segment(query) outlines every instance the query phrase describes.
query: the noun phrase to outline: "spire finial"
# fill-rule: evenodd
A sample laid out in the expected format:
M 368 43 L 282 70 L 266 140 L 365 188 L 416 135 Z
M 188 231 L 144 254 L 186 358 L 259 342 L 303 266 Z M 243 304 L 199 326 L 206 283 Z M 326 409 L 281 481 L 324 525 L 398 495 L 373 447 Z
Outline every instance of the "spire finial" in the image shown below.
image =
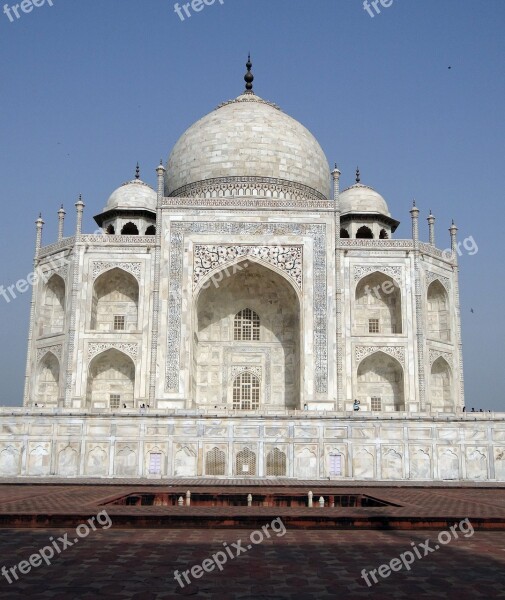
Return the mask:
M 246 64 L 247 72 L 244 77 L 244 79 L 246 83 L 245 89 L 245 93 L 251 94 L 255 93 L 253 91 L 253 86 L 254 76 L 251 71 L 253 65 L 252 65 L 250 53 L 248 55 L 248 60 Z
M 356 170 L 356 183 L 360 183 L 361 179 L 360 181 L 360 172 L 359 165 Z
M 140 167 L 138 162 L 137 161 L 136 170 L 135 179 L 139 180 L 140 178 Z

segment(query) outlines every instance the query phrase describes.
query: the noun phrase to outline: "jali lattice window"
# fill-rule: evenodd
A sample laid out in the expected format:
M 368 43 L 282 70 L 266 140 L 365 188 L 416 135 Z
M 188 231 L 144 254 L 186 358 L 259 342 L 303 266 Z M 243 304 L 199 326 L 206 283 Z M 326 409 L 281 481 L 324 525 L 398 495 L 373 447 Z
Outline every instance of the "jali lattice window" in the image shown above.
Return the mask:
M 286 454 L 278 449 L 276 448 L 268 453 L 266 460 L 266 472 L 267 476 L 286 476 Z
M 239 476 L 256 475 L 256 454 L 247 448 L 238 453 L 236 457 L 236 475 Z
M 242 310 L 235 316 L 234 325 L 234 341 L 260 341 L 260 318 L 252 309 L 247 308 Z
M 114 318 L 114 330 L 119 331 L 124 331 L 125 329 L 125 316 L 123 315 L 115 315 Z
M 374 411 L 381 411 L 382 409 L 382 405 L 381 398 L 379 397 L 371 397 L 371 410 Z
M 253 410 L 259 408 L 260 392 L 260 382 L 258 378 L 251 373 L 246 371 L 238 375 L 234 381 L 233 386 L 233 409 L 240 410 Z
M 378 319 L 372 318 L 374 319 L 369 319 L 369 333 L 379 333 L 379 319 Z
M 110 394 L 110 408 L 113 409 L 118 409 L 120 406 L 121 396 L 118 394 Z
M 206 457 L 206 474 L 216 476 L 224 476 L 225 474 L 226 462 L 225 453 L 217 448 L 213 448 L 211 451 L 207 452 Z

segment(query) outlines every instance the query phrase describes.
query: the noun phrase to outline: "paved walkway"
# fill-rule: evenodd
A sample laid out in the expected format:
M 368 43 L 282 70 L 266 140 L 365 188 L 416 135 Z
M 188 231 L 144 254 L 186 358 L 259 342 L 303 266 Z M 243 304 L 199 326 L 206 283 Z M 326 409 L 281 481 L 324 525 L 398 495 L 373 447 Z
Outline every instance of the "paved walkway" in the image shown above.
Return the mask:
M 457 539 L 413 563 L 409 571 L 392 572 L 386 580 L 375 574 L 379 582 L 369 588 L 360 576 L 362 568 L 370 571 L 413 548 L 410 543 L 423 544 L 426 538 L 435 538 L 439 532 L 289 531 L 283 536 L 264 541 L 224 564 L 222 572 L 216 569 L 196 581 L 188 574 L 192 583 L 182 588 L 174 579 L 174 569 L 182 573 L 222 550 L 225 541 L 230 549 L 240 538 L 243 544 L 248 541 L 251 531 L 237 530 L 116 530 L 112 528 L 92 533 L 64 551 L 47 566 L 43 564 L 9 585 L 3 576 L 0 582 L 0 598 L 8 600 L 43 599 L 52 600 L 99 599 L 159 600 L 185 597 L 221 600 L 260 600 L 379 599 L 446 599 L 467 600 L 504 598 L 505 540 L 502 532 L 475 532 L 472 537 Z M 0 565 L 11 567 L 48 544 L 49 536 L 62 536 L 66 530 L 0 530 Z
M 40 520 L 37 528 L 0 528 L 0 567 L 15 568 L 18 580 L 10 570 L 5 571 L 13 583 L 0 574 L 0 600 L 36 599 L 59 600 L 91 599 L 150 600 L 179 599 L 185 596 L 215 600 L 270 600 L 369 599 L 388 600 L 447 599 L 464 600 L 505 598 L 505 532 L 485 530 L 487 520 L 505 518 L 505 494 L 503 489 L 462 487 L 341 487 L 311 482 L 315 497 L 320 493 L 365 493 L 397 504 L 388 507 L 350 508 L 188 507 L 135 507 L 104 504 L 113 499 L 140 490 L 139 485 L 0 485 L 0 520 L 25 515 Z M 437 518 L 445 517 L 456 526 L 457 540 L 446 524 L 437 529 L 408 530 L 368 530 L 327 528 L 323 522 L 320 529 L 302 529 L 305 516 L 323 516 L 333 511 L 351 515 L 373 514 L 379 517 L 416 518 L 422 528 Z M 164 515 L 168 513 L 199 515 L 202 519 L 201 527 L 169 528 L 136 527 L 135 517 L 141 514 Z M 368 587 L 361 575 L 363 568 L 369 573 L 406 552 L 411 552 L 412 564 L 383 578 L 375 571 L 378 583 Z M 174 571 L 186 572 L 218 552 L 228 560 L 221 571 L 216 568 L 197 579 L 189 573 L 190 585 L 181 574 L 182 588 L 174 578 Z M 63 551 L 20 576 L 18 564 L 45 547 L 54 548 L 53 541 Z M 220 516 L 224 520 L 231 514 L 245 514 L 254 517 L 248 527 L 211 528 L 205 518 Z M 205 480 L 205 486 L 174 483 L 164 491 L 183 491 L 190 487 L 196 491 L 223 490 Z M 63 526 L 44 527 L 44 515 L 62 516 L 69 521 Z M 108 513 L 95 522 L 96 531 L 77 526 L 105 509 Z M 288 492 L 285 485 L 270 482 L 261 492 Z M 252 488 L 239 481 L 232 493 L 250 493 Z M 160 486 L 142 486 L 141 491 L 161 492 Z M 237 556 L 235 545 L 239 539 L 246 551 Z M 267 525 L 271 533 L 268 539 L 260 528 Z M 71 543 L 63 550 L 65 543 L 57 538 L 65 538 Z M 443 540 L 436 539 L 441 531 L 445 531 Z M 234 558 L 226 557 L 226 546 Z M 428 538 L 430 551 L 423 549 Z M 132 521 L 120 525 L 120 518 Z M 366 575 L 372 584 L 374 576 Z

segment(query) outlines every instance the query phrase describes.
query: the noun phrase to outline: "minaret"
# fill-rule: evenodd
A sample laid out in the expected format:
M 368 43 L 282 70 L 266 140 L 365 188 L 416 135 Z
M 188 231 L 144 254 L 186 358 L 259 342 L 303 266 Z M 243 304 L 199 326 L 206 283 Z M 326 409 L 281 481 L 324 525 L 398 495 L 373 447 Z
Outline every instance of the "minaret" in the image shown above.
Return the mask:
M 464 403 L 464 381 L 463 358 L 461 326 L 461 313 L 460 308 L 459 285 L 458 249 L 457 235 L 458 229 L 453 220 L 449 229 L 450 234 L 453 266 L 454 306 L 454 311 L 456 322 L 456 340 L 458 357 L 459 373 L 459 409 L 463 411 Z
M 156 383 L 157 365 L 158 339 L 160 307 L 160 284 L 162 224 L 162 207 L 164 195 L 165 178 L 166 170 L 161 159 L 160 163 L 156 169 L 157 177 L 157 204 L 156 229 L 154 263 L 153 267 L 154 271 L 153 282 L 153 312 L 151 332 L 151 356 L 149 386 L 149 405 L 154 408 L 156 399 Z
M 412 208 L 410 212 L 412 219 L 412 235 L 414 251 L 414 269 L 415 291 L 416 334 L 417 342 L 418 367 L 419 409 L 422 413 L 426 407 L 425 403 L 426 395 L 425 370 L 424 354 L 425 356 L 423 303 L 420 273 L 419 228 L 419 212 L 414 199 Z
M 79 199 L 75 205 L 77 214 L 76 227 L 76 236 L 80 236 L 82 232 L 82 224 L 83 212 L 85 205 L 83 201 L 82 200 L 82 195 L 79 195 Z
M 35 223 L 36 223 L 36 244 L 35 261 L 38 257 L 38 255 L 41 247 L 42 239 L 42 233 L 44 224 L 45 224 L 40 213 L 39 216 Z
M 453 254 L 453 258 L 457 263 L 458 251 L 457 253 L 458 248 L 457 243 L 457 236 L 458 228 L 455 224 L 453 219 L 450 229 L 449 227 L 449 229 L 451 241 L 451 249 Z
M 37 285 L 36 284 L 36 280 L 34 277 L 34 284 L 32 287 L 32 294 L 30 308 L 30 315 L 27 350 L 27 356 L 25 372 L 25 379 L 23 399 L 24 406 L 28 406 L 30 403 L 30 383 L 31 367 L 32 345 L 33 336 L 35 321 L 35 302 Z M 44 222 L 40 213 L 38 218 L 35 222 L 36 226 L 36 233 L 35 252 L 33 264 L 34 265 L 33 272 L 35 275 L 37 272 L 39 262 L 38 259 L 42 242 L 42 234 Z
M 427 219 L 429 226 L 429 243 L 431 246 L 435 246 L 435 218 L 430 209 L 430 213 Z
M 58 241 L 60 241 L 63 239 L 64 229 L 64 222 L 66 213 L 63 207 L 63 205 L 61 205 L 61 207 L 58 212 Z
M 332 172 L 333 182 L 333 195 L 335 215 L 335 279 L 336 327 L 336 395 L 337 397 L 336 410 L 344 410 L 344 405 L 342 377 L 343 353 L 342 324 L 342 302 L 341 263 L 340 236 L 340 231 L 341 227 L 340 220 L 340 178 L 341 174 L 335 162 L 335 167 Z

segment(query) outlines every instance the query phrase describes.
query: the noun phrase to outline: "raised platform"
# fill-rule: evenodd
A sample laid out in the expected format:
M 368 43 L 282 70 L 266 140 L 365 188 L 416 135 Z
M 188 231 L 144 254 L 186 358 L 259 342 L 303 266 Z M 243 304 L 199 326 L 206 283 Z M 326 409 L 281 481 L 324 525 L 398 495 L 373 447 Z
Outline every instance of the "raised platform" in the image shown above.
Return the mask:
M 177 413 L 84 413 L 77 411 L 42 411 L 19 409 L 7 411 L 0 411 L 0 476 L 86 478 L 93 477 L 127 479 L 137 478 L 210 477 L 218 475 L 231 479 L 247 474 L 252 477 L 285 476 L 292 479 L 326 479 L 332 476 L 344 482 L 365 480 L 402 481 L 505 481 L 505 414 L 463 413 L 456 415 L 318 413 L 311 411 L 298 411 L 294 414 L 229 414 L 195 411 L 181 411 Z

